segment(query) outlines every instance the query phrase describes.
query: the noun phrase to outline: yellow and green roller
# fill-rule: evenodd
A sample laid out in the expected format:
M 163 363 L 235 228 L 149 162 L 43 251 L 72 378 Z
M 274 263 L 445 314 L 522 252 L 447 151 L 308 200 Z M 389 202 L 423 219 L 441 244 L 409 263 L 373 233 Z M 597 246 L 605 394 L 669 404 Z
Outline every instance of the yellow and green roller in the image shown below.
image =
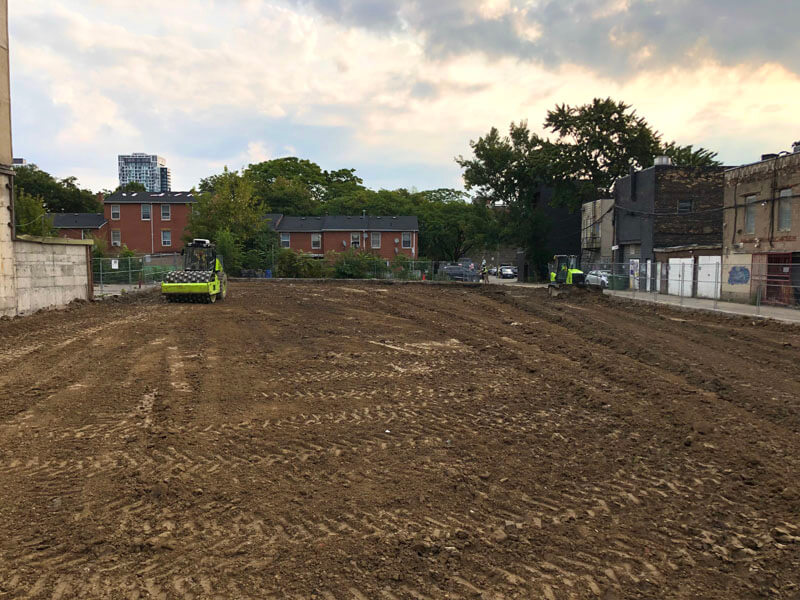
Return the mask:
M 224 271 L 222 259 L 218 256 L 214 245 L 208 239 L 195 239 L 185 247 L 182 253 L 184 257 L 184 267 L 182 271 L 175 271 L 167 274 L 162 285 L 162 293 L 169 302 L 213 303 L 218 299 L 223 301 L 227 293 L 227 277 Z

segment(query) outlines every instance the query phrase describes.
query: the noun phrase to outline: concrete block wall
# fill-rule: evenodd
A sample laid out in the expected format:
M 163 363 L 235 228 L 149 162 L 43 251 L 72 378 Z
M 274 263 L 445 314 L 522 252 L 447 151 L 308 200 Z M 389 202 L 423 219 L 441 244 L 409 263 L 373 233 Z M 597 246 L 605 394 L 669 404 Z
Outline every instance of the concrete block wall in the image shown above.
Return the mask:
M 7 186 L 9 179 L 8 175 L 0 175 L 0 316 L 14 316 L 16 312 L 16 280 L 14 256 L 14 244 L 12 240 L 10 202 L 10 193 Z
M 46 242 L 15 241 L 16 271 L 17 314 L 25 314 L 44 308 L 66 305 L 76 299 L 89 300 L 89 276 L 86 245 L 58 244 Z

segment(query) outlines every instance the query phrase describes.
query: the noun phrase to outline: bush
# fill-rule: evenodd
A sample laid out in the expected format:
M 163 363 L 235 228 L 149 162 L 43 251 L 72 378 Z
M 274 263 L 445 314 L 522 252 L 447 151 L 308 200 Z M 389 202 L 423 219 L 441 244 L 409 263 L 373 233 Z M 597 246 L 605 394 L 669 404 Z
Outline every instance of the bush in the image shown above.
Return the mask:
M 331 276 L 331 269 L 324 260 L 314 258 L 310 255 L 288 249 L 282 249 L 277 252 L 274 265 L 274 272 L 275 276 L 283 278 L 323 278 Z
M 349 249 L 328 259 L 333 263 L 334 277 L 342 279 L 352 279 L 381 278 L 386 277 L 389 271 L 385 260 L 368 252 L 359 252 Z

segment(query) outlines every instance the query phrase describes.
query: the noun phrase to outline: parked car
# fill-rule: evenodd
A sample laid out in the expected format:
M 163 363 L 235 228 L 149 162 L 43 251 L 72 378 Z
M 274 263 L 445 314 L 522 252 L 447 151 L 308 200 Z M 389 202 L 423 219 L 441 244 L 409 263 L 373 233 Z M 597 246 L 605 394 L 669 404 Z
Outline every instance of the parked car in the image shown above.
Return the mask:
M 588 273 L 586 277 L 586 285 L 598 287 L 604 289 L 608 287 L 611 275 L 610 271 L 594 270 Z
M 441 273 L 453 281 L 472 282 L 476 282 L 480 280 L 480 275 L 477 271 L 458 265 L 449 265 L 441 268 Z
M 497 267 L 490 267 L 488 270 L 489 275 L 495 276 L 495 274 L 496 276 L 498 271 Z
M 503 279 L 512 279 L 516 277 L 513 267 L 506 265 L 500 267 L 499 272 L 499 277 Z

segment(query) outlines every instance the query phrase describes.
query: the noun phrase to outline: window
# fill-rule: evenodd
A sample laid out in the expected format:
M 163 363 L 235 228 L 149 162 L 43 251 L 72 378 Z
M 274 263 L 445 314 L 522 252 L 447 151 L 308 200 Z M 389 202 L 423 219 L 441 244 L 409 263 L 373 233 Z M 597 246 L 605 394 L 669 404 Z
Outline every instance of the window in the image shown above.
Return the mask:
M 692 199 L 679 199 L 677 209 L 678 214 L 684 214 L 691 213 L 693 209 L 693 203 Z
M 112 230 L 111 235 L 111 243 L 113 247 L 120 247 L 121 245 L 121 231 L 119 230 Z
M 359 248 L 360 246 L 360 233 L 351 233 L 351 247 L 355 248 Z
M 756 195 L 752 195 L 745 197 L 745 214 L 744 233 L 749 234 L 755 234 L 756 208 Z
M 778 207 L 778 231 L 785 232 L 791 231 L 792 227 L 792 213 L 791 209 L 792 195 L 792 188 L 780 190 L 780 195 Z
M 411 248 L 412 246 L 412 233 L 410 232 L 403 232 L 402 235 L 402 248 Z
M 149 204 L 142 204 L 141 207 L 141 219 L 146 221 L 151 219 L 151 205 Z
M 116 204 L 112 204 L 111 207 L 111 219 L 114 220 L 119 220 L 120 218 L 120 205 Z
M 321 249 L 322 235 L 323 234 L 317 233 L 312 233 L 311 238 L 312 249 Z
M 282 248 L 290 248 L 291 238 L 291 234 L 289 233 L 281 233 L 280 236 L 280 243 Z
M 171 246 L 171 231 L 169 230 L 162 230 L 161 233 L 161 242 L 162 246 L 168 247 Z
M 371 249 L 381 249 L 381 232 L 371 232 Z
M 167 204 L 161 204 L 161 221 L 171 221 L 171 205 Z

